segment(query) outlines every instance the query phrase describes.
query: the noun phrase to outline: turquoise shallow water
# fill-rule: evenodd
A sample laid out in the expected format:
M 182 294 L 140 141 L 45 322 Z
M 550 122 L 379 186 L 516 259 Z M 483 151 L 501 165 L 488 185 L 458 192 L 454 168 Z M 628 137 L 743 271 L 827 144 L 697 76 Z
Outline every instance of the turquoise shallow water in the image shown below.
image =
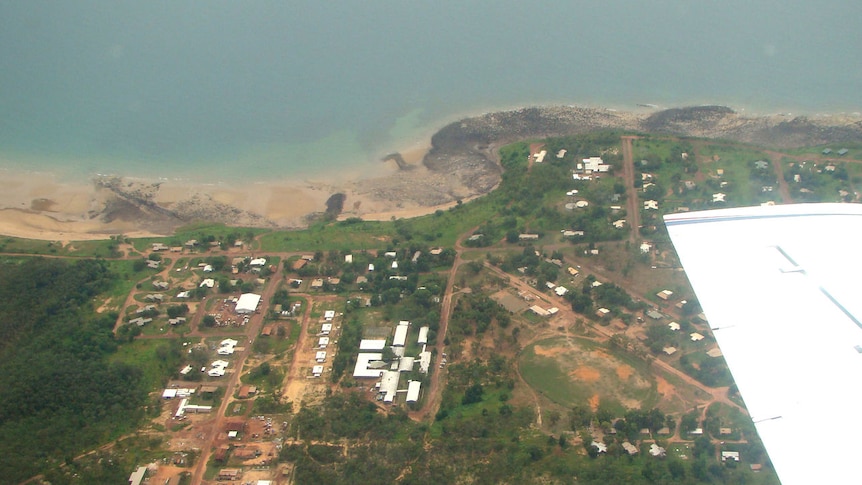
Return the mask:
M 638 102 L 670 106 L 706 103 L 726 104 L 751 112 L 852 112 L 862 110 L 862 36 L 862 3 L 841 1 L 693 2 L 674 1 L 538 2 L 494 1 L 376 2 L 199 2 L 185 1 L 117 2 L 91 1 L 70 2 L 0 2 L 0 163 L 4 167 L 56 171 L 75 178 L 103 173 L 202 180 L 297 178 L 332 172 L 360 172 L 387 152 L 427 138 L 431 129 L 464 114 L 511 106 L 556 103 L 633 108 Z

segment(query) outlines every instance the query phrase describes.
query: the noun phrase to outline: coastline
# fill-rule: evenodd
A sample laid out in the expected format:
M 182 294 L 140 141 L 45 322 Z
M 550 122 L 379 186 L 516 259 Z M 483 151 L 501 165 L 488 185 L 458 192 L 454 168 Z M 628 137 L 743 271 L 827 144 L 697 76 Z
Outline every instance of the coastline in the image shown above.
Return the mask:
M 138 237 L 168 235 L 184 224 L 201 221 L 220 222 L 230 225 L 292 229 L 306 227 L 311 218 L 326 211 L 326 201 L 336 193 L 347 197 L 339 218 L 359 217 L 370 221 L 421 216 L 488 193 L 499 184 L 502 170 L 495 155 L 500 146 L 518 140 L 579 133 L 610 128 L 649 133 L 724 139 L 778 147 L 787 147 L 862 140 L 862 120 L 857 113 L 794 118 L 786 114 L 749 117 L 724 107 L 704 106 L 687 108 L 622 110 L 568 106 L 544 106 L 492 112 L 457 120 L 440 127 L 427 141 L 412 141 L 398 153 L 403 162 L 381 161 L 377 167 L 354 172 L 340 168 L 300 182 L 290 179 L 250 182 L 195 183 L 191 181 L 100 176 L 87 183 L 58 181 L 56 175 L 3 169 L 0 194 L 0 234 L 35 239 L 63 241 L 106 238 L 119 234 Z

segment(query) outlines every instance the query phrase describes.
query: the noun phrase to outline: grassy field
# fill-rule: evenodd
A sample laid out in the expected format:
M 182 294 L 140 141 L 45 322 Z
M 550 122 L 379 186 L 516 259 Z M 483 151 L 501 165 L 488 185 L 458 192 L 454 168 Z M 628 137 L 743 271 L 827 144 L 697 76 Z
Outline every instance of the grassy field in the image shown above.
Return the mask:
M 553 338 L 530 344 L 521 354 L 519 363 L 521 374 L 530 386 L 556 403 L 568 407 L 578 404 L 605 405 L 613 409 L 654 407 L 659 400 L 654 380 L 645 368 L 645 364 L 625 355 L 618 355 L 599 345 L 584 339 Z
M 144 376 L 145 386 L 150 389 L 155 389 L 163 384 L 162 379 L 165 371 L 162 368 L 164 357 L 164 353 L 167 352 L 172 344 L 172 341 L 157 339 L 137 339 L 130 343 L 123 344 L 114 355 L 111 356 L 111 360 L 117 362 L 123 362 L 141 370 Z

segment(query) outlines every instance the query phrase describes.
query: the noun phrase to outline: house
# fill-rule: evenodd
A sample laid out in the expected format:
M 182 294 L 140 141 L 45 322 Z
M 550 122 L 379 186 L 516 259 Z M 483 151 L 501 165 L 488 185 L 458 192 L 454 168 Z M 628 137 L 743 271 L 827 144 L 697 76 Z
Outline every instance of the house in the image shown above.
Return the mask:
M 610 310 L 606 308 L 603 307 L 596 310 L 596 316 L 600 318 L 604 318 L 610 314 Z
M 330 340 L 329 337 L 320 337 L 318 341 L 318 348 L 326 348 L 328 345 Z
M 212 288 L 215 286 L 215 280 L 211 278 L 206 278 L 200 283 L 199 287 L 203 287 Z
M 176 298 L 181 299 L 189 298 L 190 296 L 190 292 L 188 291 L 182 291 L 177 294 Z
M 547 151 L 546 150 L 542 150 L 532 156 L 535 158 L 536 163 L 541 163 L 543 162 L 546 155 L 547 155 Z
M 160 261 L 156 261 L 148 259 L 147 258 L 146 263 L 148 268 L 153 269 L 158 269 L 160 266 Z
M 559 286 L 555 288 L 554 291 L 557 295 L 562 297 L 563 296 L 567 293 L 568 293 L 568 289 L 562 286 Z
M 643 242 L 640 246 L 640 250 L 641 254 L 648 254 L 651 249 L 651 245 L 647 242 Z
M 250 268 L 251 267 L 256 267 L 260 268 L 266 265 L 267 260 L 264 258 L 255 258 L 257 259 L 252 259 L 249 263 Z
M 669 323 L 668 326 L 669 327 L 671 331 L 677 331 L 681 329 L 680 324 L 674 321 Z
M 718 192 L 720 193 L 715 193 L 711 196 L 713 197 L 712 202 L 715 203 L 722 202 L 726 202 L 726 194 L 722 193 Z
M 654 320 L 659 320 L 665 317 L 663 314 L 657 311 L 653 310 L 649 310 L 646 312 L 646 316 Z
M 443 250 L 444 249 L 437 247 L 439 248 L 434 248 L 429 251 L 431 255 L 435 255 L 436 256 L 442 254 Z
M 169 287 L 169 283 L 166 281 L 154 281 L 152 284 L 154 288 L 158 289 L 165 290 Z
M 656 457 L 662 457 L 666 455 L 666 450 L 662 447 L 658 446 L 655 442 L 650 445 L 650 448 L 649 452 L 651 456 Z
M 323 374 L 324 366 L 322 365 L 314 365 L 312 369 L 312 375 L 315 377 L 319 377 Z
M 136 469 L 130 476 L 128 480 L 130 485 L 141 485 L 147 471 L 148 470 L 146 466 L 141 466 Z
M 328 322 L 332 321 L 335 315 L 335 311 L 333 310 L 326 310 L 324 313 L 324 320 Z
M 832 152 L 831 148 L 826 148 L 820 152 L 824 155 L 828 155 L 832 153 Z
M 741 461 L 740 460 L 740 456 L 739 452 L 735 451 L 722 451 L 721 454 L 721 458 L 723 462 L 730 460 L 737 462 Z
M 849 150 L 845 148 L 841 148 L 837 153 L 839 156 L 843 156 L 847 154 L 849 151 Z
M 611 165 L 606 165 L 600 157 L 590 157 L 582 160 L 583 164 L 583 168 L 585 172 L 608 172 Z
M 561 159 L 564 157 L 567 151 L 566 149 L 561 149 L 557 152 L 556 157 L 556 158 Z
M 656 294 L 657 297 L 661 299 L 666 301 L 667 300 L 673 295 L 673 292 L 669 290 L 662 290 Z
M 232 468 L 227 468 L 219 471 L 217 478 L 218 481 L 229 481 L 238 480 L 241 476 L 242 472 L 240 469 Z
M 759 160 L 755 162 L 755 168 L 759 170 L 766 170 L 768 167 L 768 163 L 763 160 Z
M 322 336 L 326 336 L 330 334 L 332 330 L 332 324 L 330 323 L 325 323 L 321 325 L 321 330 L 318 335 Z
M 324 363 L 326 359 L 326 355 L 327 355 L 326 351 L 319 351 L 317 352 L 316 353 L 316 359 L 315 357 L 316 362 L 320 363 Z
M 519 234 L 518 238 L 520 242 L 521 241 L 532 240 L 538 240 L 539 238 L 539 234 L 526 233 L 524 234 Z
M 626 220 L 625 219 L 621 219 L 613 222 L 612 224 L 614 228 L 620 229 L 624 228 L 626 224 Z
M 576 269 L 572 267 L 568 267 L 567 270 L 568 273 L 573 277 L 578 275 L 579 273 L 580 272 Z
M 314 289 L 319 289 L 323 287 L 324 282 L 322 278 L 317 278 L 311 281 L 311 288 Z
M 348 254 L 344 256 L 345 263 L 347 263 L 348 264 L 353 262 L 353 256 L 352 254 Z
M 638 449 L 634 445 L 627 441 L 626 441 L 622 443 L 622 445 L 623 449 L 630 455 L 634 455 L 638 453 Z
M 677 352 L 677 349 L 675 347 L 669 346 L 668 347 L 664 347 L 662 350 L 665 354 L 669 356 L 672 355 Z
M 292 269 L 295 271 L 302 269 L 307 263 L 308 261 L 304 259 L 297 259 L 292 265 Z
M 648 201 L 644 201 L 644 209 L 647 210 L 658 210 L 658 202 L 654 200 L 646 200 Z
M 384 253 L 384 256 L 390 258 L 396 258 L 397 256 L 397 252 L 393 251 L 388 251 Z
M 607 451 L 607 445 L 604 443 L 593 440 L 590 445 L 596 448 L 598 453 L 606 453 Z
M 696 342 L 704 339 L 704 337 L 703 335 L 696 332 L 692 333 L 691 332 L 690 337 L 691 341 Z
M 152 250 L 155 251 L 164 251 L 169 249 L 169 247 L 163 243 L 157 242 L 156 243 L 152 243 Z
M 575 207 L 578 208 L 585 208 L 589 206 L 589 202 L 585 200 L 580 200 L 575 203 Z

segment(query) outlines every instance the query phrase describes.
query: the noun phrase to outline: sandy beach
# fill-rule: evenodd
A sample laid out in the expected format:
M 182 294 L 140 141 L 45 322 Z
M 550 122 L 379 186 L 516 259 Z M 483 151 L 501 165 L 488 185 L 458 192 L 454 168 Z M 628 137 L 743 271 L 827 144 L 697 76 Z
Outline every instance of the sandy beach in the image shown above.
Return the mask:
M 326 201 L 335 193 L 345 193 L 346 199 L 341 218 L 362 217 L 371 220 L 388 220 L 392 217 L 415 217 L 439 209 L 434 205 L 426 206 L 405 200 L 383 200 L 372 195 L 375 187 L 416 184 L 427 174 L 421 163 L 429 148 L 424 145 L 413 145 L 400 153 L 411 168 L 401 172 L 394 162 L 381 162 L 378 170 L 364 178 L 344 181 L 344 174 L 338 174 L 342 181 L 326 182 L 326 174 L 321 174 L 316 180 L 255 182 L 243 184 L 200 184 L 177 181 L 155 181 L 136 178 L 114 179 L 120 194 L 100 182 L 60 182 L 53 174 L 4 170 L 0 186 L 0 234 L 23 238 L 60 241 L 105 239 L 118 234 L 134 237 L 161 236 L 170 234 L 177 226 L 196 220 L 209 220 L 232 225 L 281 228 L 301 228 L 307 225 L 308 217 L 326 211 Z M 188 221 L 160 218 L 138 207 L 116 207 L 128 197 L 117 197 L 131 194 L 167 210 L 179 209 L 184 214 L 192 214 Z
M 344 196 L 339 218 L 359 217 L 369 221 L 421 216 L 488 193 L 500 183 L 502 171 L 496 154 L 500 146 L 514 141 L 575 134 L 609 128 L 666 135 L 720 138 L 773 147 L 815 146 L 827 143 L 862 140 L 862 121 L 857 115 L 812 118 L 781 115 L 746 117 L 726 107 L 708 106 L 662 110 L 625 111 L 569 106 L 547 106 L 488 113 L 452 122 L 436 131 L 429 140 L 408 146 L 362 173 L 339 172 L 318 174 L 314 180 L 277 180 L 207 184 L 168 180 L 151 180 L 113 176 L 98 176 L 87 182 L 65 182 L 48 173 L 34 173 L 4 169 L 0 174 L 0 234 L 35 239 L 65 241 L 107 238 L 119 234 L 130 236 L 168 235 L 182 225 L 202 221 L 223 223 L 234 226 L 291 229 L 306 227 L 311 219 L 327 211 L 327 202 L 335 193 Z

